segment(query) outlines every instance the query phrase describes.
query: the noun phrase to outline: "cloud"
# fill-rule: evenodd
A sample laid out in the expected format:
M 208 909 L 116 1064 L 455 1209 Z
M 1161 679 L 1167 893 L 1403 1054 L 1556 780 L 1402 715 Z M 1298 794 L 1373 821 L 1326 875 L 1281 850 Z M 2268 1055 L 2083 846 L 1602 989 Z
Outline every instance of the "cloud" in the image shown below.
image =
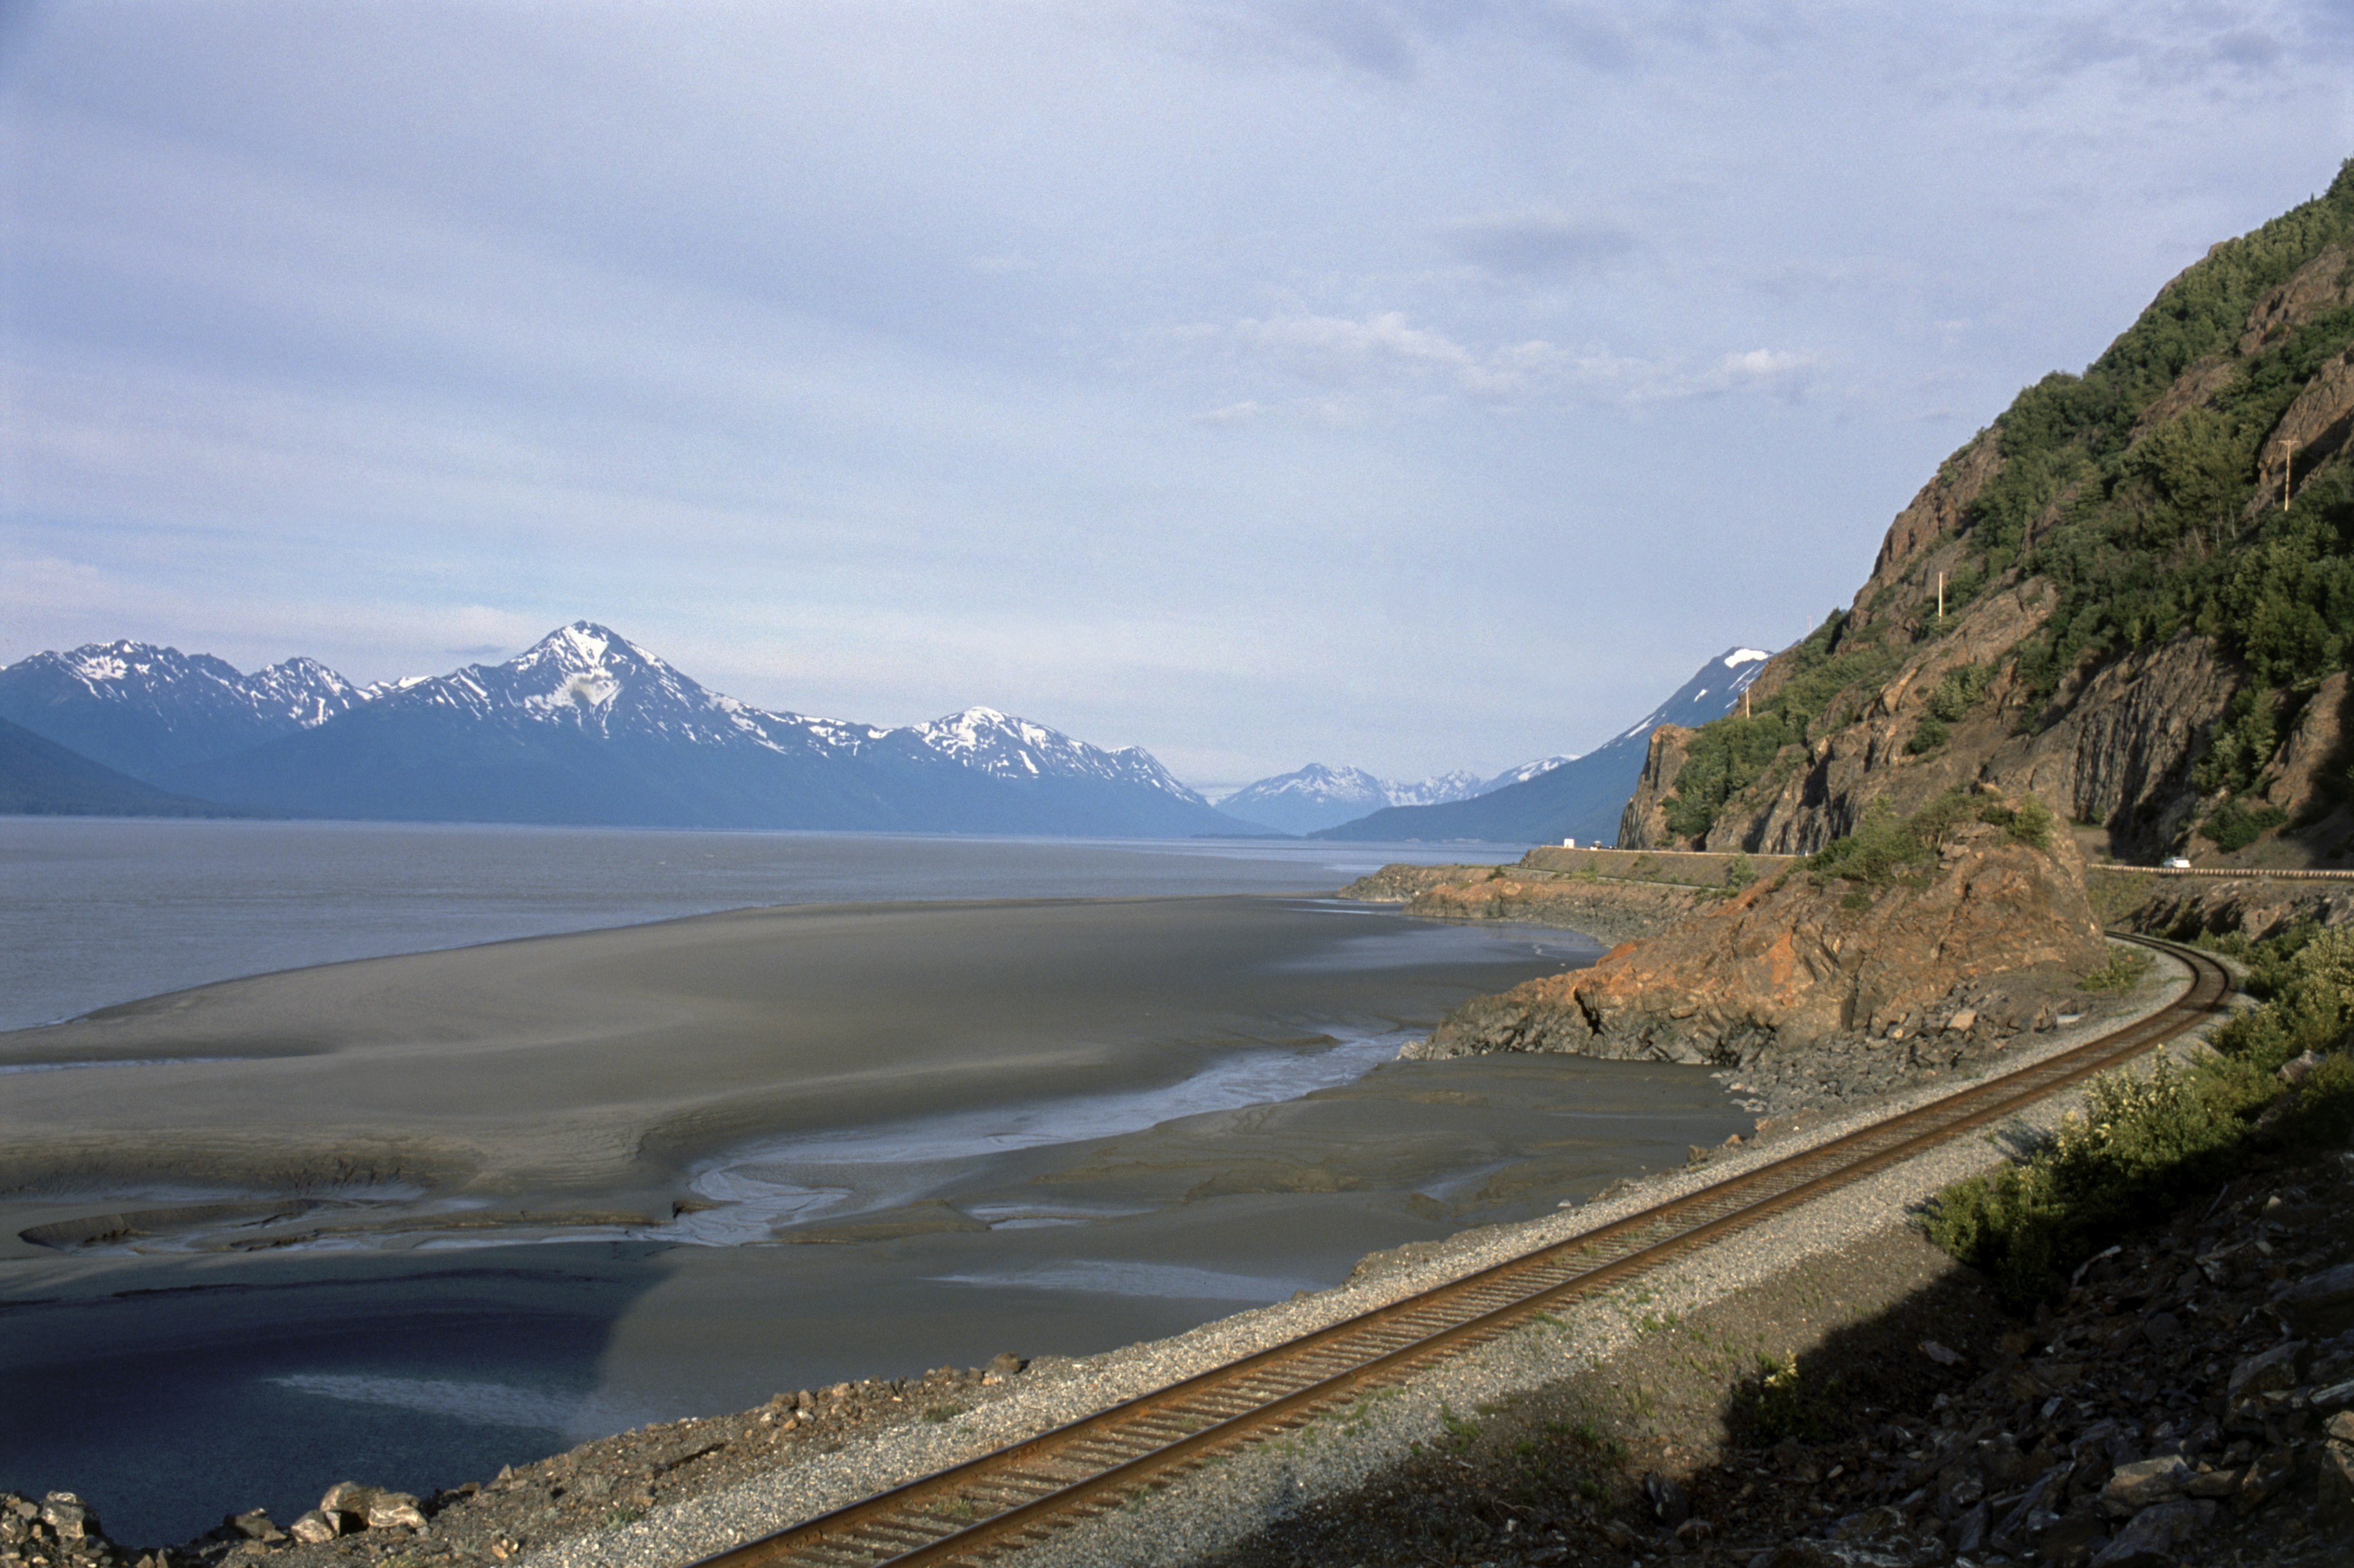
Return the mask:
M 1354 318 L 1311 314 L 1242 321 L 1232 336 L 1246 352 L 1292 376 L 1329 387 L 1406 389 L 1436 386 L 1478 400 L 1507 400 L 1536 389 L 1556 363 L 1560 351 L 1540 339 L 1479 352 L 1437 331 L 1410 324 L 1402 311 Z
M 1495 275 L 1523 278 L 1594 272 L 1629 256 L 1638 249 L 1636 236 L 1625 227 L 1606 220 L 1573 217 L 1557 212 L 1533 212 L 1463 220 L 1450 227 L 1451 246 L 1464 260 Z
M 1763 348 L 1725 354 L 1702 369 L 1693 370 L 1674 360 L 1655 361 L 1622 356 L 1599 348 L 1576 355 L 1568 362 L 1567 374 L 1585 396 L 1631 408 L 1751 391 L 1797 399 L 1822 367 L 1817 357 L 1791 351 Z
M 1797 397 L 1823 366 L 1815 355 L 1769 347 L 1726 353 L 1697 368 L 1672 357 L 1651 359 L 1625 355 L 1598 345 L 1573 351 L 1540 338 L 1479 350 L 1435 330 L 1412 325 L 1401 312 L 1383 312 L 1361 319 L 1309 314 L 1239 322 L 1231 337 L 1248 354 L 1287 375 L 1328 387 L 1400 394 L 1442 389 L 1476 402 L 1500 406 L 1551 397 L 1630 407 L 1745 391 Z M 1267 411 L 1253 399 L 1229 406 L 1203 419 L 1241 418 Z
M 1246 423 L 1257 418 L 1267 410 L 1256 400 L 1246 399 L 1193 416 L 1193 422 L 1205 425 L 1219 426 Z

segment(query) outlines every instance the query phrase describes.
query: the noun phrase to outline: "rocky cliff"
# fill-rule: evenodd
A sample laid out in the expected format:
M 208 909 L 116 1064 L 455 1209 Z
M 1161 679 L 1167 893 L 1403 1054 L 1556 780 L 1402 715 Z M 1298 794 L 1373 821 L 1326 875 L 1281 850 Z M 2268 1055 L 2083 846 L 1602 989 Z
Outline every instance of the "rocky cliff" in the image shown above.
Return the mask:
M 2101 846 L 2126 859 L 2187 852 L 2202 860 L 2342 863 L 2354 844 L 2345 663 L 2354 646 L 2354 482 L 2348 450 L 2354 422 L 2354 164 L 2324 196 L 2243 238 L 2226 242 L 2176 279 L 2084 376 L 2048 376 L 1956 452 L 1891 524 L 1868 577 L 1847 609 L 1768 662 L 1750 689 L 1751 716 L 1657 730 L 1619 831 L 1620 845 L 1810 853 L 1850 830 L 1875 800 L 1905 812 L 1963 782 L 2038 796 L 2073 821 L 2106 831 Z
M 1499 996 L 1473 1000 L 1446 1019 L 1420 1054 L 1440 1057 L 1491 1050 L 1557 1051 L 1613 1058 L 1709 1063 L 1839 1079 L 1847 1089 L 1886 1086 L 1910 1067 L 1943 1067 L 2024 1031 L 2047 1026 L 2075 996 L 2079 977 L 2105 969 L 2110 955 L 2084 891 L 2082 861 L 2072 842 L 2024 802 L 1956 790 L 1904 821 L 1877 810 L 1838 849 L 1803 868 L 1758 883 L 1649 939 L 1618 948 L 1592 968 L 1530 981 Z

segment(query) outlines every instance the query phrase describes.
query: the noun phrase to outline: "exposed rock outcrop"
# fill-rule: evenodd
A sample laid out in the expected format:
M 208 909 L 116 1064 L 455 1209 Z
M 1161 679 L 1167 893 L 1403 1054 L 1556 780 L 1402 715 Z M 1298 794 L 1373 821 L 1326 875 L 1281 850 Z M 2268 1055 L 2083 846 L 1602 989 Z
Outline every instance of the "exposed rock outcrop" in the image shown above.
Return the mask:
M 1563 1051 L 1606 1057 L 1744 1064 L 1846 1035 L 1900 1042 L 1920 1034 L 1939 1005 L 1959 988 L 1996 976 L 2020 977 L 2020 994 L 2036 994 L 2035 976 L 2056 981 L 2104 964 L 2108 950 L 2084 893 L 2081 858 L 2062 835 L 2041 848 L 1996 823 L 1964 820 L 1939 835 L 1933 865 L 1879 885 L 1802 871 L 1753 886 L 1652 939 L 1618 948 L 1590 969 L 1542 978 L 1458 1009 L 1436 1031 L 1426 1054 L 1447 1055 L 1490 1050 Z M 2039 1022 L 1991 1008 L 1957 1024 L 1967 1036 L 1983 1022 L 1989 1036 Z M 1939 1033 L 1955 1026 L 1955 1009 L 1933 1020 Z
M 2288 881 L 2263 878 L 2177 878 L 2139 872 L 2094 871 L 2087 880 L 2097 908 L 2116 924 L 2137 931 L 2187 940 L 2201 935 L 2238 934 L 2257 941 L 2306 922 L 2328 927 L 2354 920 L 2354 883 L 2329 881 Z

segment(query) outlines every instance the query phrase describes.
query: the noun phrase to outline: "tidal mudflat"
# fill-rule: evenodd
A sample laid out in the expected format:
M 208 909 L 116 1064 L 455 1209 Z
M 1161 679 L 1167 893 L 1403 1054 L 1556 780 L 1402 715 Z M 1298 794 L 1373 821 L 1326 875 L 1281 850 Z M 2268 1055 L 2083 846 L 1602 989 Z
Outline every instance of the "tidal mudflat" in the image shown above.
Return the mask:
M 0 1112 L 0 1373 L 37 1415 L 0 1429 L 0 1489 L 78 1489 L 122 1539 L 185 1539 L 230 1507 L 288 1509 L 347 1477 L 426 1492 L 623 1425 L 755 1402 L 773 1390 L 1019 1353 L 1097 1351 L 1340 1279 L 1365 1251 L 1536 1212 L 1747 1124 L 1702 1071 L 1548 1057 L 1395 1063 L 1395 1050 L 1462 997 L 1591 959 L 1593 948 L 1567 932 L 1439 925 L 1316 898 L 1225 896 L 907 904 L 768 909 L 332 966 L 186 991 L 1 1039 L 6 1087 Z

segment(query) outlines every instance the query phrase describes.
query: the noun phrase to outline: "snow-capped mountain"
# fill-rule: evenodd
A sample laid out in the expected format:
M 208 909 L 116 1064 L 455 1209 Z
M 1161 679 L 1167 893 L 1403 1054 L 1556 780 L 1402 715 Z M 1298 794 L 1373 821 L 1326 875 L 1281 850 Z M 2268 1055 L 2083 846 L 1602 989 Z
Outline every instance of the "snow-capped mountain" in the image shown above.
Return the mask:
M 220 661 L 147 649 L 137 661 L 43 654 L 0 673 L 0 695 L 55 694 L 18 723 L 49 738 L 111 715 L 133 750 L 202 727 L 209 738 L 147 777 L 169 789 L 241 807 L 303 815 L 396 819 L 1144 836 L 1212 834 L 1250 831 L 1184 788 L 1141 747 L 1106 751 L 1032 722 L 978 707 L 926 725 L 891 728 L 761 709 L 714 692 L 608 628 L 578 620 L 505 662 L 355 689 L 323 666 L 299 660 L 244 677 Z M 239 745 L 226 743 L 220 692 L 249 693 L 270 721 Z M 196 673 L 160 683 L 137 673 L 139 663 Z M 77 658 L 80 685 L 61 685 L 54 670 Z
M 1259 779 L 1222 799 L 1218 808 L 1226 814 L 1280 832 L 1301 833 L 1361 816 L 1390 803 L 1390 785 L 1363 769 L 1349 767 L 1335 768 L 1314 762 L 1292 772 Z
M 1430 804 L 1468 798 L 1490 787 L 1480 777 L 1465 770 L 1458 769 L 1414 781 L 1388 781 L 1384 783 L 1385 804 L 1395 806 Z
M 1506 770 L 1485 781 L 1477 788 L 1457 798 L 1469 798 L 1527 781 L 1579 758 L 1578 754 L 1571 753 L 1537 759 Z M 1398 804 L 1424 803 L 1399 800 Z
M 1488 779 L 1465 770 L 1455 770 L 1411 782 L 1384 779 L 1362 768 L 1310 764 L 1293 772 L 1257 780 L 1217 801 L 1219 810 L 1284 832 L 1309 833 L 1354 820 L 1388 807 L 1428 806 L 1469 799 L 1537 776 L 1573 758 L 1561 757 L 1532 761 Z
M 367 695 L 323 663 L 299 656 L 245 675 L 221 659 L 136 641 L 116 641 L 36 654 L 0 671 L 0 715 L 101 764 L 152 784 L 189 765 L 253 747 L 276 736 L 318 726 L 360 705 Z
M 1651 731 L 1663 722 L 1694 726 L 1731 712 L 1770 655 L 1755 649 L 1735 646 L 1702 665 L 1691 679 L 1640 721 L 1584 756 L 1526 765 L 1503 776 L 1490 789 L 1469 799 L 1437 805 L 1394 808 L 1319 831 L 1313 836 L 1363 841 L 1475 841 L 1512 843 L 1557 842 L 1564 837 L 1606 843 L 1615 840 L 1620 813 L 1638 778 Z
M 1026 779 L 1051 778 L 1094 779 L 1160 790 L 1184 801 L 1206 804 L 1203 798 L 1176 779 L 1151 754 L 1139 746 L 1106 751 L 1052 729 L 984 706 L 976 706 L 911 728 L 909 732 L 922 747 L 963 766 L 1002 779 Z

